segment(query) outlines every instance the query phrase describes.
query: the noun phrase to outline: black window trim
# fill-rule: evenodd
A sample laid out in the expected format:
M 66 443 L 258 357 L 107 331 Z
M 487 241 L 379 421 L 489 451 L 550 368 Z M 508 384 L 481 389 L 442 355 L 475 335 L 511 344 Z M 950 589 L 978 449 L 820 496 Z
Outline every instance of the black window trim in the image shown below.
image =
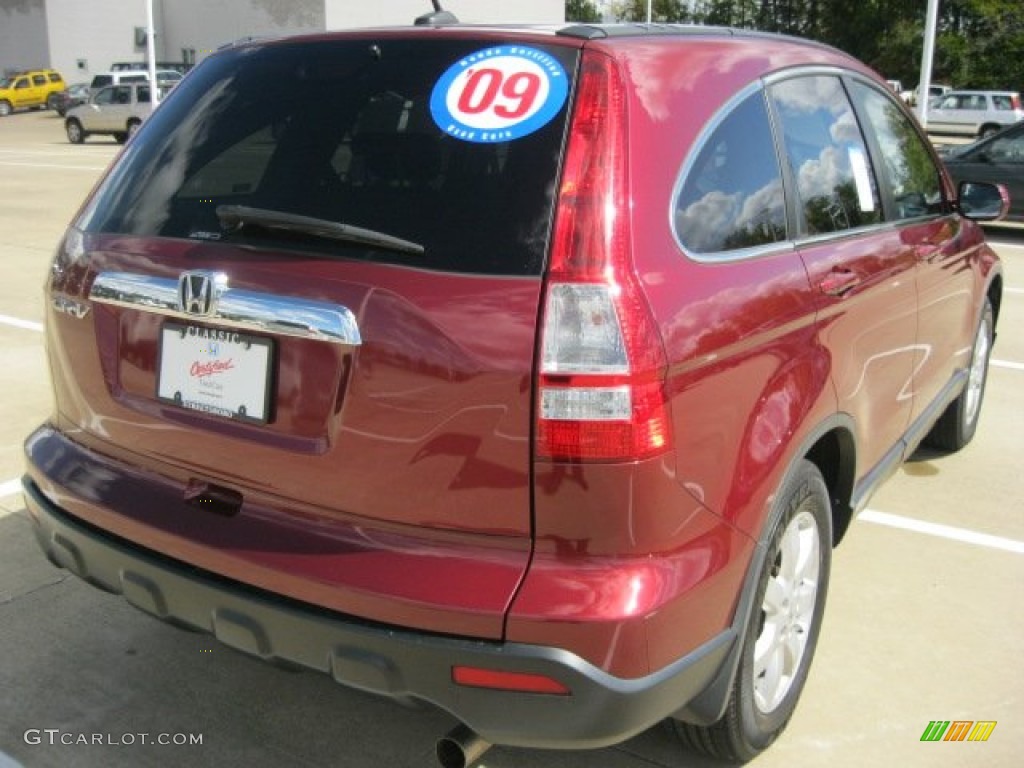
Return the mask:
M 874 171 L 879 183 L 879 193 L 883 207 L 885 222 L 898 225 L 928 221 L 950 215 L 954 207 L 947 194 L 947 186 L 943 182 L 941 171 L 941 163 L 927 135 L 902 101 L 895 99 L 875 82 L 869 78 L 848 72 L 844 77 L 844 86 L 849 96 L 866 142 Z M 865 106 L 862 99 L 851 86 L 855 84 L 871 89 L 896 106 L 904 115 L 931 156 L 938 175 L 937 179 L 942 197 L 942 211 L 909 218 L 898 219 L 895 214 L 896 203 L 892 196 L 892 187 L 882 155 L 883 153 L 874 127 L 867 115 Z M 880 180 L 885 177 L 885 184 Z
M 864 122 L 845 81 L 845 77 L 854 73 L 838 67 L 824 66 L 801 66 L 774 73 L 764 78 L 766 93 L 770 87 L 790 80 L 811 77 L 833 77 L 837 79 L 853 111 L 861 136 L 864 141 L 869 169 L 874 178 L 882 211 L 882 221 L 818 234 L 804 234 L 803 211 L 797 191 L 797 185 L 788 159 L 780 164 L 785 182 L 787 213 L 789 217 L 791 234 L 796 233 L 792 240 L 795 248 L 838 240 L 872 231 L 884 231 L 890 225 L 896 225 L 902 222 L 890 221 L 877 168 L 878 153 L 874 151 L 876 147 L 867 137 Z M 781 121 L 772 98 L 767 98 L 769 116 L 773 126 L 773 135 L 776 142 L 776 152 L 784 158 L 786 150 L 781 131 Z
M 881 154 L 873 129 L 849 88 L 849 82 L 856 81 L 868 85 L 884 95 L 891 102 L 898 105 L 903 113 L 911 118 L 911 124 L 930 152 L 934 163 L 939 166 L 940 162 L 928 139 L 905 105 L 890 97 L 885 88 L 867 75 L 842 67 L 812 65 L 795 67 L 781 70 L 763 78 L 765 89 L 773 85 L 793 78 L 813 76 L 833 76 L 838 78 L 852 106 L 868 155 L 868 161 L 876 182 L 883 215 L 883 221 L 842 230 L 814 235 L 797 235 L 792 241 L 793 247 L 797 249 L 826 242 L 836 241 L 870 232 L 882 232 L 900 229 L 909 225 L 949 216 L 952 212 L 952 205 L 947 196 L 946 186 L 940 182 L 944 205 L 944 211 L 910 219 L 897 219 L 892 216 L 892 201 L 887 184 L 883 182 L 878 170 Z M 785 187 L 787 195 L 787 211 L 792 209 L 794 217 L 800 216 L 788 162 L 782 164 L 783 177 L 790 182 Z M 778 118 L 773 105 L 768 98 L 769 113 L 772 120 L 777 153 L 785 151 L 778 130 Z

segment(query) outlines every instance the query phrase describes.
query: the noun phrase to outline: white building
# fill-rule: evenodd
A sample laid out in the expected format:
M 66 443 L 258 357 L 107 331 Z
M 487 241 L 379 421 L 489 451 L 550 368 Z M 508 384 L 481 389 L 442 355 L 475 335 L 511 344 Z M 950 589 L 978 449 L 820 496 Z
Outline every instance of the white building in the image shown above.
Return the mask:
M 147 0 L 0 0 L 0 72 L 51 67 L 60 71 L 68 82 L 89 81 L 95 73 L 109 70 L 114 62 L 143 62 L 146 52 Z M 407 25 L 416 17 L 434 10 L 429 0 L 203 0 L 153 0 L 156 60 L 193 64 L 223 44 L 245 37 L 256 37 L 370 26 Z M 564 21 L 564 0 L 443 0 L 442 6 L 466 23 L 513 23 L 556 24 Z

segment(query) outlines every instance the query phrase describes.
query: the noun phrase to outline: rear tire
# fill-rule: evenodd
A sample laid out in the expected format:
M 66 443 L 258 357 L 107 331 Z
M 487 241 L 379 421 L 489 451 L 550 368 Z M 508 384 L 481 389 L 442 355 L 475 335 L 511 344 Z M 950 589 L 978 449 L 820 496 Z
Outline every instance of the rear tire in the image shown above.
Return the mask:
M 994 314 L 990 300 L 986 299 L 972 349 L 968 378 L 963 391 L 946 409 L 934 425 L 924 441 L 926 445 L 944 451 L 952 452 L 962 449 L 972 440 L 976 432 L 987 381 L 988 364 L 994 338 Z
M 741 656 L 724 717 L 708 727 L 673 721 L 681 741 L 691 749 L 719 759 L 741 762 L 749 761 L 772 744 L 788 724 L 805 683 L 817 643 L 829 581 L 832 541 L 831 509 L 828 490 L 817 467 L 803 460 L 783 485 L 773 508 L 774 524 L 767 539 L 767 549 L 741 651 Z

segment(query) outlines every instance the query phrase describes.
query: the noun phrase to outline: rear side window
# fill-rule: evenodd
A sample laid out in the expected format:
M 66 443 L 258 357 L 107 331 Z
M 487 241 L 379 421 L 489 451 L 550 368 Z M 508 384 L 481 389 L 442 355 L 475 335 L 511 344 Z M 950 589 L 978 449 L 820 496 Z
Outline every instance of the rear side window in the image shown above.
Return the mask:
M 780 171 L 763 94 L 759 91 L 746 98 L 712 131 L 686 176 L 675 203 L 674 224 L 677 236 L 682 245 L 695 254 L 724 252 L 770 244 L 786 238 L 785 204 Z
M 94 98 L 93 102 L 98 105 L 109 105 L 115 103 L 116 89 L 112 87 L 108 87 L 97 92 Z
M 882 165 L 880 173 L 892 200 L 892 218 L 902 220 L 942 212 L 943 202 L 939 171 L 923 141 L 907 116 L 884 94 L 862 83 L 854 83 L 851 90 L 863 108 L 863 112 L 880 149 Z
M 831 76 L 806 76 L 789 79 L 772 86 L 769 91 L 777 114 L 790 172 L 796 184 L 803 235 L 826 234 L 881 222 L 881 206 L 866 147 L 852 107 L 839 78 Z
M 269 44 L 225 51 L 206 60 L 176 87 L 150 119 L 145 141 L 132 144 L 79 223 L 90 231 L 223 241 L 325 257 L 373 260 L 455 272 L 519 275 L 540 273 L 546 249 L 569 101 L 565 95 L 576 67 L 577 50 L 555 46 L 511 46 L 466 39 L 364 39 Z M 292 214 L 366 229 L 423 246 L 419 255 L 267 227 L 222 225 L 224 206 Z M 480 122 L 496 114 L 530 130 L 466 130 L 437 116 L 454 111 Z M 530 58 L 521 70 L 492 63 L 510 52 Z M 470 73 L 461 92 L 446 84 L 461 65 Z M 561 98 L 551 97 L 558 77 L 563 88 Z
M 992 95 L 992 100 L 995 110 L 1012 110 L 1014 107 L 1012 97 L 1009 95 Z

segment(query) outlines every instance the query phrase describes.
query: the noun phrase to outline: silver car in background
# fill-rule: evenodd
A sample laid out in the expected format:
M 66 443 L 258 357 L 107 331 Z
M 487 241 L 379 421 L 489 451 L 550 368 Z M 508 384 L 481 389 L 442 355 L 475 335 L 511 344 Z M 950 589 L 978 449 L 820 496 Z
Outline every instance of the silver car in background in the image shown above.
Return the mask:
M 1024 119 L 1020 93 L 1009 91 L 974 91 L 958 90 L 948 92 L 928 110 L 927 128 L 930 133 L 962 135 L 976 137 L 988 136 L 1007 126 Z
M 99 134 L 112 135 L 118 143 L 123 143 L 133 135 L 152 110 L 150 86 L 147 81 L 108 86 L 97 91 L 89 102 L 69 110 L 65 122 L 66 135 L 71 143 L 80 144 L 90 135 Z M 161 87 L 161 99 L 166 90 Z

